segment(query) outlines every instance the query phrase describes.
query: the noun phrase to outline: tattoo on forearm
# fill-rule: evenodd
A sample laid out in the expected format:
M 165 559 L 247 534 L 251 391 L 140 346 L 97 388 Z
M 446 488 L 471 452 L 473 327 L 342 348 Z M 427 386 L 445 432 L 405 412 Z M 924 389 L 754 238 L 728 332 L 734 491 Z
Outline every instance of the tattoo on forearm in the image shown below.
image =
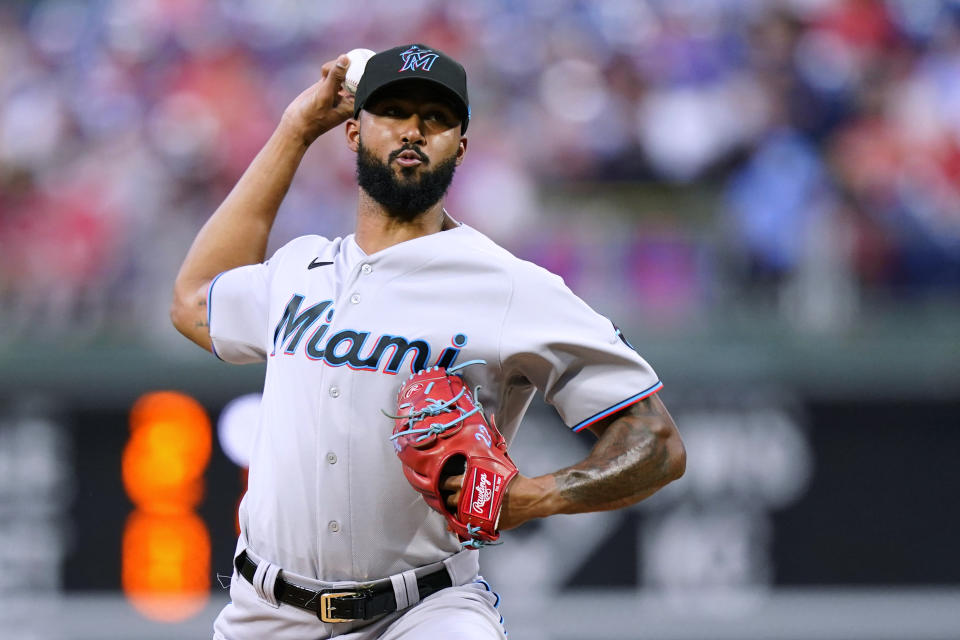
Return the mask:
M 655 431 L 662 420 L 671 418 L 660 410 L 661 405 L 645 400 L 633 406 L 628 415 L 621 416 L 609 425 L 587 459 L 580 463 L 554 473 L 561 496 L 572 505 L 613 507 L 632 502 L 661 484 L 669 465 L 669 455 L 665 441 Z
M 204 318 L 196 321 L 195 326 L 197 328 L 204 328 L 209 326 L 209 325 L 205 317 Z M 207 299 L 204 297 L 198 301 L 198 308 L 207 308 Z

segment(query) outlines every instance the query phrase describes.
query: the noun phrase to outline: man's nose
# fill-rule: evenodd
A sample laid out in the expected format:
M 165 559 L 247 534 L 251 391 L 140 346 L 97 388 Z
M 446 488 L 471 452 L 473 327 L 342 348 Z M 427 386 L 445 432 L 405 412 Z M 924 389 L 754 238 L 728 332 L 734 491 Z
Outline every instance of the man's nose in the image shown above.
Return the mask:
M 402 140 L 404 144 L 418 144 L 422 145 L 426 141 L 423 129 L 423 121 L 418 114 L 413 114 L 403 122 L 401 130 Z

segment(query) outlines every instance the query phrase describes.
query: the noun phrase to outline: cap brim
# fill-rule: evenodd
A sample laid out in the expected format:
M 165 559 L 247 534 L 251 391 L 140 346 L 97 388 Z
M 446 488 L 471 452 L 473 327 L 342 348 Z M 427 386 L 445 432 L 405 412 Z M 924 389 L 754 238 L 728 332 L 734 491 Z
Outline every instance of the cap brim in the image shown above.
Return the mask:
M 442 82 L 425 76 L 412 76 L 410 77 L 402 77 L 391 80 L 379 86 L 364 100 L 363 104 L 355 107 L 354 118 L 358 117 L 360 110 L 364 109 L 368 104 L 384 91 L 396 85 L 403 83 L 408 83 L 416 81 L 422 81 L 433 85 L 443 90 L 451 99 L 461 120 L 461 131 L 465 131 L 469 120 L 469 114 L 466 105 L 461 97 L 457 93 Z

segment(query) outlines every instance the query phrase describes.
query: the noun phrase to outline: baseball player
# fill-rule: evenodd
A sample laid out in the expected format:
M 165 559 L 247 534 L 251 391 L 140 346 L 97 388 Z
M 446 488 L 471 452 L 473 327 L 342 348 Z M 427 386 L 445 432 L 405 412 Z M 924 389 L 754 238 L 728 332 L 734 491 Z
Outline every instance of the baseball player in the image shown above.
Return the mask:
M 185 336 L 229 363 L 267 362 L 261 414 L 251 456 L 248 491 L 242 501 L 231 600 L 213 625 L 216 640 L 327 638 L 504 638 L 497 597 L 479 574 L 477 545 L 452 533 L 447 520 L 407 483 L 392 435 L 400 386 L 417 371 L 459 371 L 508 444 L 537 388 L 574 431 L 591 430 L 599 439 L 580 463 L 540 477 L 506 476 L 496 524 L 501 531 L 547 515 L 617 509 L 643 499 L 683 473 L 686 455 L 673 421 L 656 394 L 662 386 L 654 372 L 607 319 L 587 307 L 557 276 L 515 257 L 446 212 L 442 199 L 468 148 L 469 105 L 464 67 L 438 50 L 416 43 L 382 51 L 369 60 L 354 97 L 341 88 L 350 59 L 344 55 L 323 65 L 321 79 L 290 103 L 274 133 L 230 194 L 199 232 L 177 276 L 170 318 Z M 355 232 L 341 239 L 312 235 L 294 239 L 265 261 L 266 242 L 276 214 L 307 147 L 319 136 L 345 122 L 346 145 L 357 154 L 358 198 Z M 462 469 L 440 479 L 448 505 L 459 505 Z

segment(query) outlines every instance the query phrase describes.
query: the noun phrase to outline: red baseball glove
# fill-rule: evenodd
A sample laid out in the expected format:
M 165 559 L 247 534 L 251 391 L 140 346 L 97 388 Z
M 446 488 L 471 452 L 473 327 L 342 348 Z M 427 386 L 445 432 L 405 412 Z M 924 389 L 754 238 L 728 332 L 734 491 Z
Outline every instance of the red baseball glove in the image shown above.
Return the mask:
M 459 537 L 463 545 L 478 548 L 499 539 L 497 529 L 503 498 L 508 484 L 519 471 L 507 453 L 505 440 L 492 422 L 488 423 L 479 404 L 457 371 L 468 365 L 484 361 L 470 361 L 449 369 L 434 367 L 413 374 L 400 388 L 396 416 L 392 440 L 407 480 L 424 498 L 428 505 L 447 519 L 449 529 Z M 444 478 L 464 474 L 457 511 L 449 510 L 441 491 Z

